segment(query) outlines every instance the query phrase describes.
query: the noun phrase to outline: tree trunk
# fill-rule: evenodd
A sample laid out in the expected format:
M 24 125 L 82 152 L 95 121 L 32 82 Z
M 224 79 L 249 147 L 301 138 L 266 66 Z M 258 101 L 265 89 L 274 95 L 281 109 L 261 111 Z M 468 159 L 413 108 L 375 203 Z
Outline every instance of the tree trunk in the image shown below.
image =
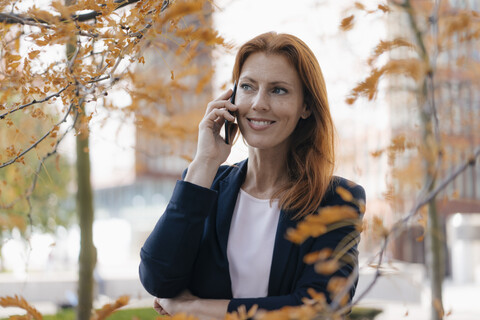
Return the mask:
M 85 107 L 79 96 L 77 107 L 78 117 L 75 128 L 76 140 L 76 169 L 77 185 L 76 206 L 80 231 L 80 246 L 79 263 L 78 286 L 78 303 L 76 313 L 76 320 L 89 320 L 93 309 L 94 289 L 95 284 L 93 275 L 97 257 L 97 253 L 93 241 L 93 226 L 94 218 L 93 195 L 90 177 L 89 129 L 85 124 Z M 67 59 L 70 60 L 74 54 L 75 50 L 76 37 L 72 37 L 66 49 Z M 75 4 L 76 0 L 65 0 L 65 5 L 71 5 Z
M 444 259 L 445 255 L 443 242 L 446 238 L 437 212 L 436 201 L 434 197 L 428 204 L 428 221 L 426 233 L 426 262 L 427 272 L 429 276 L 431 297 L 431 309 L 430 316 L 431 320 L 439 320 L 443 319 L 444 313 L 443 306 L 442 289 L 445 269 L 444 264 Z M 434 105 L 430 105 L 427 98 L 428 91 L 426 83 L 424 83 L 420 100 L 424 107 L 421 112 L 422 128 L 422 142 L 424 149 L 423 163 L 425 174 L 424 185 L 429 185 L 429 192 L 434 190 L 437 176 L 436 167 L 436 162 L 440 160 L 437 150 L 440 148 L 433 129 L 433 111 Z
M 78 303 L 76 317 L 77 320 L 89 320 L 93 306 L 94 284 L 93 272 L 96 264 L 96 249 L 93 243 L 93 223 L 94 219 L 93 198 L 90 177 L 90 154 L 88 149 L 89 143 L 89 133 L 88 129 L 79 132 L 79 128 L 82 124 L 82 120 L 85 116 L 84 106 L 80 106 L 80 113 L 76 129 L 76 147 L 77 159 L 76 163 L 77 179 L 77 210 L 81 235 L 81 242 L 79 260 L 78 295 Z
M 430 282 L 431 300 L 431 320 L 438 320 L 443 319 L 444 313 L 443 306 L 442 287 L 445 269 L 444 264 L 444 247 L 442 242 L 445 238 L 437 212 L 435 198 L 428 204 L 428 219 L 427 254 L 427 260 L 426 258 Z

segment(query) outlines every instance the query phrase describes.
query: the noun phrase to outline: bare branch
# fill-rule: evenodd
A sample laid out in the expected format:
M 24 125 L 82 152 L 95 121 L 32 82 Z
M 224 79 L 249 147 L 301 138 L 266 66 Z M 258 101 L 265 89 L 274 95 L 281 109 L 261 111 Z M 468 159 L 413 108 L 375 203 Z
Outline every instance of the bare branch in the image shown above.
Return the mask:
M 16 156 L 10 160 L 1 164 L 0 163 L 0 168 L 6 167 L 7 166 L 15 162 L 21 158 L 27 153 L 33 149 L 44 140 L 53 132 L 57 130 L 56 128 L 64 122 L 66 122 L 66 120 L 74 105 L 74 103 L 71 103 L 71 104 L 65 115 L 62 120 L 58 122 L 55 126 L 46 133 L 38 140 Z
M 29 25 L 41 27 L 50 28 L 48 22 L 33 18 L 17 14 L 11 13 L 0 13 L 0 23 L 11 24 L 16 24 Z M 97 17 L 102 15 L 102 12 L 92 11 L 87 13 L 74 15 L 68 20 L 79 22 L 83 22 L 95 19 Z M 115 0 L 114 2 L 119 5 L 114 9 L 117 10 L 126 6 L 141 1 L 139 0 Z M 171 1 L 167 0 L 164 0 L 162 6 L 162 11 L 168 7 Z M 59 21 L 66 21 L 67 19 L 64 18 Z M 102 4 L 101 6 L 106 6 Z
M 0 13 L 0 23 L 9 24 L 18 24 L 34 26 L 42 28 L 51 28 L 51 26 L 45 21 L 40 20 L 38 19 L 23 17 L 22 15 L 11 13 Z
M 436 188 L 426 195 L 424 199 L 418 202 L 416 206 L 411 210 L 408 217 L 415 215 L 418 210 L 429 202 L 433 199 L 442 191 L 447 187 L 450 182 L 451 182 L 462 173 L 470 166 L 475 166 L 477 158 L 480 158 L 480 147 L 478 147 L 472 156 L 465 162 L 456 169 L 455 169 L 453 173 L 442 181 Z
M 34 173 L 33 179 L 31 184 L 25 193 L 25 197 L 28 204 L 29 209 L 27 214 L 31 225 L 34 223 L 32 223 L 31 212 L 32 212 L 31 197 L 35 189 L 37 183 L 38 177 L 45 162 L 48 158 L 57 153 L 58 147 L 59 145 L 70 131 L 74 128 L 78 119 L 78 113 L 77 113 L 71 126 L 68 127 L 59 139 L 55 143 L 52 150 L 43 157 L 40 161 Z M 70 113 L 74 104 L 72 103 L 69 108 L 68 112 L 66 114 L 67 117 Z M 84 103 L 81 100 L 80 103 Z
M 406 217 L 396 222 L 388 234 L 384 239 L 382 246 L 378 254 L 378 261 L 373 279 L 361 294 L 356 299 L 351 305 L 345 307 L 341 310 L 345 311 L 355 305 L 365 297 L 367 293 L 371 290 L 378 280 L 383 275 L 380 269 L 383 262 L 383 257 L 386 251 L 388 242 L 389 239 L 402 229 L 406 224 L 418 211 L 422 207 L 428 203 L 438 195 L 442 191 L 459 175 L 465 171 L 468 167 L 475 166 L 477 159 L 480 158 L 480 147 L 478 147 L 472 156 L 465 162 L 456 169 L 455 169 L 453 173 L 446 178 L 432 191 L 423 197 L 423 199 L 417 201 L 417 202 Z
M 13 113 L 26 108 L 32 105 L 42 103 L 47 101 L 54 97 L 59 97 L 61 93 L 65 91 L 71 84 L 70 82 L 68 85 L 57 92 L 48 96 L 41 100 L 37 100 L 35 99 L 29 103 L 20 106 L 5 113 L 0 115 L 0 120 L 4 119 L 6 116 Z

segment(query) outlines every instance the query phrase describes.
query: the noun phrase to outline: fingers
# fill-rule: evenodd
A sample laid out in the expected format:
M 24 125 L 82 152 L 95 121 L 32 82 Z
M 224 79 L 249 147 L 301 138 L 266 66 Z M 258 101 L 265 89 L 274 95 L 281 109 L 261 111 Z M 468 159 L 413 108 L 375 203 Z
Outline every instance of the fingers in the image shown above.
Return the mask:
M 159 298 L 155 298 L 154 301 L 154 306 L 153 306 L 157 313 L 159 313 L 161 315 L 169 315 L 160 304 L 159 300 L 160 300 Z
M 227 121 L 234 122 L 235 120 L 235 116 L 225 109 L 214 109 L 209 113 L 207 114 L 200 124 L 200 128 L 202 126 L 202 122 L 205 127 L 216 127 L 220 128 L 223 124 L 224 120 L 229 120 Z
M 213 109 L 219 109 L 224 108 L 230 111 L 236 111 L 237 107 L 228 100 L 232 93 L 232 90 L 228 90 L 221 95 L 216 99 L 212 101 L 207 105 L 206 114 L 210 113 Z

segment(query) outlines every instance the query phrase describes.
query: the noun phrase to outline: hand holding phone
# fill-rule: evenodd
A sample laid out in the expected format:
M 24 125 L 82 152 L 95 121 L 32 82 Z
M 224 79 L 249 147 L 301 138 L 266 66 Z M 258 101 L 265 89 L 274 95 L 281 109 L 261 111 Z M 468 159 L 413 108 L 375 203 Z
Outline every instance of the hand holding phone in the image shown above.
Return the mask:
M 230 139 L 229 135 L 231 123 L 227 120 L 225 120 L 225 143 L 228 144 L 229 144 Z M 230 98 L 230 101 L 233 105 L 235 101 L 235 99 L 237 89 L 237 85 L 236 81 L 235 81 L 232 94 Z M 233 113 L 229 111 L 232 115 L 233 115 Z

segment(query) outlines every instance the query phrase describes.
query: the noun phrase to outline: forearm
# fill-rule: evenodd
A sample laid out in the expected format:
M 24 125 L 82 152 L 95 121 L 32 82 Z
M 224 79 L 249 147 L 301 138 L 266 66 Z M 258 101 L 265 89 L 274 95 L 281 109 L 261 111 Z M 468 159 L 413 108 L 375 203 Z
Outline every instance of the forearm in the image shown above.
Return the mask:
M 228 307 L 230 300 L 208 299 L 200 299 L 195 302 L 194 311 L 193 315 L 197 316 L 200 320 L 207 319 L 224 319 L 227 312 Z
M 201 320 L 224 319 L 227 312 L 228 305 L 231 300 L 224 299 L 203 299 L 193 296 L 188 290 L 183 292 L 177 297 L 170 299 L 156 299 L 155 304 L 161 308 L 156 308 L 157 312 L 159 309 L 164 310 L 167 314 L 172 315 L 179 313 L 185 313 L 196 317 Z

